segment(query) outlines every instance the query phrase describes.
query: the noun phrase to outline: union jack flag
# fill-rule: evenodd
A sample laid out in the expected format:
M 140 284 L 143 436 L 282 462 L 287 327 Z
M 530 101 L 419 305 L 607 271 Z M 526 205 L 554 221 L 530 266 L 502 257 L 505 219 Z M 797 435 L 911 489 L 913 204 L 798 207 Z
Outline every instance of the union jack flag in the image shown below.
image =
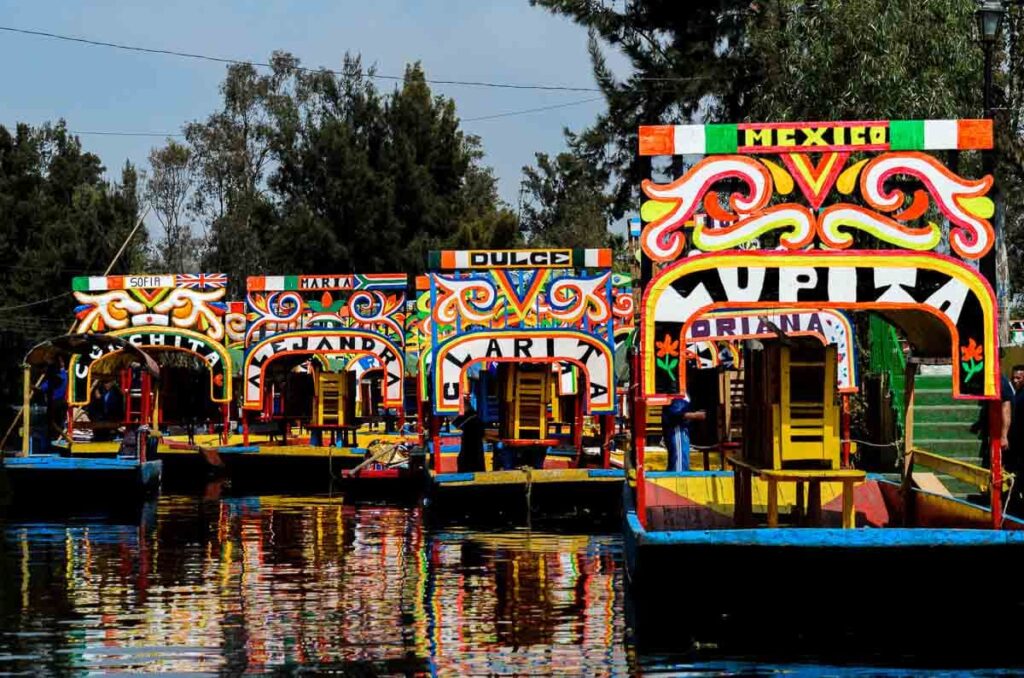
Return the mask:
M 219 288 L 227 286 L 227 274 L 219 273 L 202 273 L 198 274 L 180 274 L 176 276 L 176 281 L 177 285 L 189 288 Z

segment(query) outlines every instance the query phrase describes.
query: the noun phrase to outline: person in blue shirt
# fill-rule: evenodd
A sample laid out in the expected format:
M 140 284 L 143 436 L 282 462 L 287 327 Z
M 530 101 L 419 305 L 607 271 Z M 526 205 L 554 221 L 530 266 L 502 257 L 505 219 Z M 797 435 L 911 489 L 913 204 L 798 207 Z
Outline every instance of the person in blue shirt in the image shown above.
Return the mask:
M 705 420 L 706 413 L 702 410 L 692 411 L 690 400 L 685 397 L 676 397 L 662 411 L 662 431 L 668 454 L 668 461 L 667 470 L 679 472 L 689 470 L 690 436 L 690 421 Z
M 68 375 L 62 358 L 58 358 L 57 362 L 48 364 L 46 370 L 45 376 L 39 387 L 44 396 L 47 410 L 47 440 L 62 437 L 66 424 Z

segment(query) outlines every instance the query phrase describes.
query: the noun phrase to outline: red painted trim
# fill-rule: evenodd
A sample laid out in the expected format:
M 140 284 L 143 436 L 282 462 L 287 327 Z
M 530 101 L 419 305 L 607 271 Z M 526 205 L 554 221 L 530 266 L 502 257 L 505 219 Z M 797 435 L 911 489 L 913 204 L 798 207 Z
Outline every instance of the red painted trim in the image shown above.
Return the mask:
M 1001 529 L 1003 520 L 1002 515 L 1002 501 L 1001 497 L 1002 485 L 1002 404 L 1000 400 L 992 400 L 989 406 L 989 424 L 991 484 L 990 488 L 991 512 L 994 529 Z

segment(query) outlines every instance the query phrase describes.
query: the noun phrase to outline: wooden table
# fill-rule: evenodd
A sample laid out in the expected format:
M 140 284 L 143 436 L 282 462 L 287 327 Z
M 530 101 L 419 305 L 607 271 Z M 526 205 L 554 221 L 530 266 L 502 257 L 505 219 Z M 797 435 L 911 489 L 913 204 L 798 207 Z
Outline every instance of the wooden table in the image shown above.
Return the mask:
M 808 469 L 792 470 L 763 468 L 734 457 L 727 457 L 734 470 L 735 505 L 734 516 L 737 526 L 747 526 L 751 523 L 752 505 L 752 478 L 756 476 L 766 481 L 768 486 L 767 518 L 769 527 L 778 527 L 778 483 L 783 482 L 795 482 L 797 487 L 797 510 L 803 512 L 803 484 L 808 483 L 807 507 L 809 516 L 816 525 L 820 520 L 821 506 L 820 483 L 825 482 L 839 482 L 843 483 L 842 498 L 842 528 L 855 528 L 855 519 L 853 491 L 856 484 L 865 480 L 866 474 L 863 470 L 847 469 Z

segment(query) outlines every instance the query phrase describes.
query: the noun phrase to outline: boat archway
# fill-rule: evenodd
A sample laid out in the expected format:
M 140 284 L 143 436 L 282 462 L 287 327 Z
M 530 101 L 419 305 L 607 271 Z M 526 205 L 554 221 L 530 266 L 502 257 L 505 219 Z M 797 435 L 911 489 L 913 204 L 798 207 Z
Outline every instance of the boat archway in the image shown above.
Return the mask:
M 217 403 L 228 403 L 231 399 L 231 359 L 227 349 L 220 343 L 199 332 L 183 329 L 147 327 L 109 331 L 106 335 L 116 337 L 137 348 L 153 351 L 176 351 L 193 355 L 204 364 L 210 375 L 210 399 Z M 88 404 L 92 388 L 92 372 L 97 365 L 112 359 L 125 349 L 112 343 L 102 348 L 96 347 L 89 353 L 73 355 L 69 361 L 68 369 L 69 381 L 69 404 L 82 406 Z
M 571 363 L 578 367 L 588 382 L 584 401 L 586 411 L 592 414 L 613 414 L 615 410 L 614 389 L 614 357 L 611 348 L 599 338 L 579 331 L 546 330 L 542 332 L 532 331 L 514 331 L 476 332 L 455 337 L 437 349 L 437 362 L 433 372 L 435 413 L 441 416 L 459 414 L 462 408 L 462 395 L 465 391 L 467 368 L 474 363 L 487 362 Z
M 719 348 L 723 342 L 732 343 L 748 339 L 775 338 L 777 330 L 788 336 L 806 336 L 816 338 L 824 345 L 835 344 L 838 350 L 837 367 L 838 389 L 840 393 L 854 393 L 858 392 L 855 337 L 850 319 L 839 309 L 812 309 L 774 308 L 770 311 L 730 310 L 704 314 L 690 322 L 684 336 L 680 334 L 680 345 L 699 345 L 706 342 L 713 346 L 714 364 L 718 362 Z
M 658 363 L 658 353 L 667 351 L 663 340 L 685 336 L 695 321 L 704 314 L 721 309 L 827 308 L 878 311 L 902 328 L 915 349 L 930 357 L 952 358 L 955 398 L 992 398 L 997 392 L 999 367 L 996 352 L 996 313 L 993 289 L 976 270 L 952 258 L 932 253 L 910 253 L 883 250 L 860 253 L 832 251 L 807 251 L 787 253 L 734 252 L 725 266 L 720 256 L 705 254 L 687 257 L 662 270 L 644 294 L 641 346 L 644 367 L 643 395 L 656 403 L 685 390 L 685 369 L 668 370 Z
M 404 359 L 402 351 L 391 341 L 377 333 L 350 329 L 318 329 L 314 330 L 299 330 L 275 334 L 252 345 L 246 352 L 243 369 L 245 381 L 244 409 L 262 410 L 264 396 L 262 386 L 266 370 L 271 363 L 285 357 L 327 355 L 366 355 L 375 357 L 384 368 L 385 374 L 384 403 L 385 407 L 402 407 Z

